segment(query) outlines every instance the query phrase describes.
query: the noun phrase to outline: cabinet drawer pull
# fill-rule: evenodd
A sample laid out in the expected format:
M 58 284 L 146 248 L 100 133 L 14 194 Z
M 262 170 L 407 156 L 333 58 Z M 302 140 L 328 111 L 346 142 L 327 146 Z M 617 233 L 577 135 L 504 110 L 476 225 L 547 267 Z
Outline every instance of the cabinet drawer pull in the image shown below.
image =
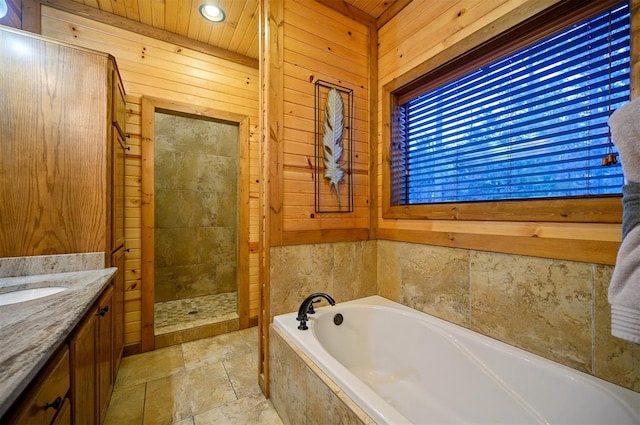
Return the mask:
M 62 399 L 61 397 L 57 397 L 52 403 L 46 403 L 44 407 L 44 410 L 47 410 L 49 408 L 54 408 L 55 411 L 59 410 L 62 404 Z
M 103 317 L 105 316 L 109 309 L 109 306 L 105 306 L 105 307 L 100 308 L 98 312 L 97 313 L 98 316 Z

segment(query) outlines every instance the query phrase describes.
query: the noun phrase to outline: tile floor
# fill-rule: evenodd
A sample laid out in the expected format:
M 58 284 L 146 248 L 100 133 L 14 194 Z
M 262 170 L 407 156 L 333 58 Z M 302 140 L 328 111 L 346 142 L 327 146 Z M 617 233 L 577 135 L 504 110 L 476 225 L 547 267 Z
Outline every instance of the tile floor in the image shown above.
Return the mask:
M 264 398 L 257 383 L 258 340 L 256 327 L 190 342 L 124 358 L 121 365 L 105 420 L 105 425 L 126 425 L 130 424 L 229 425 L 282 425 L 281 421 L 270 401 Z
M 237 311 L 237 292 L 226 293 L 154 303 L 154 312 L 155 335 L 160 335 L 206 325 L 209 324 L 238 318 Z

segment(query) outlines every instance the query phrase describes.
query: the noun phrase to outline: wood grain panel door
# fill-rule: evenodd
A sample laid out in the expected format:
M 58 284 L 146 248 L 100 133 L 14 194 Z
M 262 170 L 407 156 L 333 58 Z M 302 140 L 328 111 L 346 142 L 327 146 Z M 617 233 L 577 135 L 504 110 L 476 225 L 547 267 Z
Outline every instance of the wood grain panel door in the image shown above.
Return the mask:
M 98 373 L 97 386 L 99 423 L 103 423 L 111 395 L 113 387 L 113 378 L 112 374 L 113 366 L 113 320 L 114 316 L 113 311 L 113 288 L 111 285 L 103 294 L 98 303 L 97 318 L 97 361 Z
M 95 308 L 80 326 L 71 341 L 70 348 L 71 353 L 72 399 L 72 422 L 76 424 L 94 424 L 98 422 L 97 411 L 97 394 L 96 390 L 97 374 L 97 345 L 98 323 L 96 314 L 97 310 Z

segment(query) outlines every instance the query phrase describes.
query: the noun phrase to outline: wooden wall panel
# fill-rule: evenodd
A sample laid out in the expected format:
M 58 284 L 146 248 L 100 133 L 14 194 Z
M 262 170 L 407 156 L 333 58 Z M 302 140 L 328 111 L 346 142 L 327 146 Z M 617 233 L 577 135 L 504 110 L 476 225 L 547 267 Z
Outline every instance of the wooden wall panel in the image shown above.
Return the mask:
M 498 32 L 514 26 L 544 9 L 558 2 L 558 0 L 498 0 L 489 2 L 482 0 L 460 0 L 449 2 L 435 2 L 427 0 L 414 0 L 397 15 L 378 30 L 378 88 L 380 95 L 377 106 L 378 131 L 377 148 L 377 199 L 381 200 L 384 195 L 382 185 L 382 173 L 387 160 L 383 158 L 384 146 L 389 143 L 389 128 L 383 117 L 383 102 L 390 101 L 384 87 L 390 83 L 396 85 L 410 81 L 442 62 L 479 44 Z M 615 255 L 620 239 L 620 224 L 528 223 L 511 223 L 487 221 L 386 219 L 382 218 L 382 201 L 377 206 L 377 237 L 381 239 L 404 240 L 456 247 L 493 250 L 501 252 L 611 264 L 615 263 Z M 496 243 L 487 244 L 490 239 Z M 533 244 L 532 238 L 538 239 Z
M 153 39 L 51 8 L 42 6 L 42 34 L 68 43 L 109 53 L 116 58 L 127 95 L 127 128 L 129 149 L 126 159 L 125 207 L 126 225 L 125 234 L 127 251 L 126 256 L 125 341 L 127 345 L 135 345 L 141 342 L 141 295 L 144 283 L 141 274 L 141 135 L 141 96 L 147 96 L 189 104 L 201 109 L 215 109 L 248 116 L 250 123 L 249 169 L 250 187 L 249 199 L 252 203 L 249 231 L 250 244 L 258 244 L 258 185 L 259 181 L 258 144 L 258 69 L 231 62 L 159 40 Z M 258 249 L 252 249 L 250 254 L 249 287 L 250 301 L 249 316 L 255 318 L 259 311 L 258 288 Z
M 332 235 L 328 230 L 345 229 L 355 229 L 350 237 L 348 231 L 335 233 L 341 238 L 359 240 L 362 234 L 356 229 L 369 229 L 369 113 L 369 28 L 313 0 L 296 1 L 284 1 L 284 39 L 281 70 L 282 143 L 275 145 L 282 161 L 280 178 L 282 202 L 276 219 L 280 221 L 280 226 L 271 226 L 271 245 L 286 243 L 309 243 L 318 239 L 313 232 L 321 232 L 325 235 Z M 334 214 L 315 213 L 315 186 L 314 179 L 315 149 L 315 82 L 319 79 L 343 86 L 354 90 L 354 158 L 353 162 L 354 184 L 354 212 Z M 274 235 L 274 229 L 281 234 Z

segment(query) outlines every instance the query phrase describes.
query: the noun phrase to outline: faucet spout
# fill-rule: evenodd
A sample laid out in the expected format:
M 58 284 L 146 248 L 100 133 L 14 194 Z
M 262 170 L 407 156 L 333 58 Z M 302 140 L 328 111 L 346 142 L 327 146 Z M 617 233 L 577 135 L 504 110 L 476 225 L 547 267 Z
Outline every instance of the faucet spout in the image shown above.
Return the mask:
M 335 301 L 332 297 L 327 294 L 323 293 L 314 293 L 306 298 L 301 304 L 298 313 L 296 320 L 300 322 L 298 329 L 303 330 L 307 330 L 308 328 L 306 324 L 308 320 L 308 314 L 314 314 L 313 303 L 319 301 L 314 301 L 315 299 L 320 298 L 324 298 L 329 304 L 333 306 L 335 305 Z

